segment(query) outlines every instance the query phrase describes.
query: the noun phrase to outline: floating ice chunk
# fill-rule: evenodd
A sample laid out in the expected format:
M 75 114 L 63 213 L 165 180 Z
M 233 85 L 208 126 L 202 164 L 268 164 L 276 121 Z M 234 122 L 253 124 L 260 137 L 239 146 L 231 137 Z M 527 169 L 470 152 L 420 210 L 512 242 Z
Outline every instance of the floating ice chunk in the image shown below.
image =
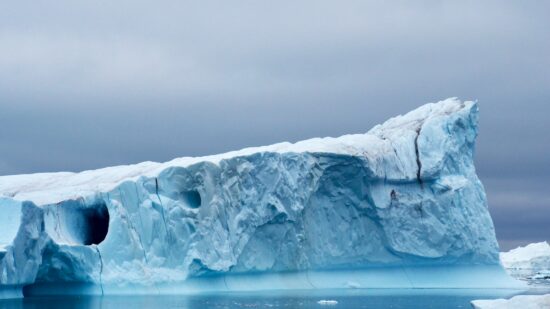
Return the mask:
M 317 303 L 320 305 L 327 305 L 331 306 L 339 304 L 338 303 L 338 301 L 334 300 L 319 300 Z
M 361 288 L 361 284 L 357 282 L 353 281 L 348 281 L 345 286 L 349 288 L 356 289 L 357 289 Z
M 521 295 L 513 297 L 507 300 L 506 299 L 484 300 L 475 300 L 471 302 L 475 309 L 515 309 L 519 308 L 524 309 L 546 309 L 550 308 L 550 293 L 545 295 Z

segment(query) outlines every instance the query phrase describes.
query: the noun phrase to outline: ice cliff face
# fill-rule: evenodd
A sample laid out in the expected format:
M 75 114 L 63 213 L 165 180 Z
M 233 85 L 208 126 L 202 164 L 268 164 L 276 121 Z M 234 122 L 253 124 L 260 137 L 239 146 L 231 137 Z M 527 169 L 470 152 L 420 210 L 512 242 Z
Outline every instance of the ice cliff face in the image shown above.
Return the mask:
M 476 175 L 473 160 L 475 138 L 477 134 L 478 108 L 476 103 L 450 99 L 426 105 L 403 116 L 393 118 L 364 134 L 309 140 L 294 144 L 284 143 L 201 158 L 180 158 L 163 164 L 151 162 L 76 173 L 54 173 L 0 177 L 0 290 L 6 295 L 26 285 L 29 291 L 47 292 L 54 286 L 78 287 L 75 293 L 112 293 L 137 291 L 162 292 L 212 289 L 295 288 L 385 286 L 431 286 L 412 274 L 423 267 L 439 267 L 447 273 L 453 268 L 492 265 L 500 275 L 498 249 L 483 187 Z M 265 285 L 259 280 L 246 284 L 247 275 L 265 279 Z M 334 273 L 334 285 L 321 277 Z M 382 269 L 388 270 L 373 277 L 369 275 Z

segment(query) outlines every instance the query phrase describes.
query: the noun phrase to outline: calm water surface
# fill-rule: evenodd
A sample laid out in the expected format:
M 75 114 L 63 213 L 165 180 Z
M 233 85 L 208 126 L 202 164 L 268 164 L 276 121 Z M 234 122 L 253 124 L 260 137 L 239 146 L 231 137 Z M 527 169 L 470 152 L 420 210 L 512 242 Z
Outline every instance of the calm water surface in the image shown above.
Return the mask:
M 431 289 L 421 290 L 389 290 L 353 290 L 339 291 L 335 290 L 256 293 L 226 293 L 211 295 L 175 296 L 85 296 L 33 297 L 15 300 L 6 300 L 0 301 L 0 308 L 113 308 L 117 309 L 130 308 L 251 308 L 471 308 L 470 301 L 476 299 L 506 298 L 518 294 L 539 294 L 550 293 L 550 289 L 533 289 L 528 291 L 506 290 L 437 290 Z M 321 305 L 316 302 L 320 300 L 337 300 L 337 305 Z

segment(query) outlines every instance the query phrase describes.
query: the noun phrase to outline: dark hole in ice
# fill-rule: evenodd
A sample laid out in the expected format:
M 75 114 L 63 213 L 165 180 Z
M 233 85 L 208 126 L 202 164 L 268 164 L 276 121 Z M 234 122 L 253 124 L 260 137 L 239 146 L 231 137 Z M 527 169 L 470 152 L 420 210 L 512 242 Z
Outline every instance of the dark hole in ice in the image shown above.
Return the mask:
M 85 245 L 100 244 L 105 238 L 107 234 L 109 226 L 109 214 L 108 209 L 106 205 L 102 203 L 103 204 L 97 204 L 87 208 L 81 209 L 82 218 L 84 221 L 82 235 L 82 243 Z
M 196 190 L 190 190 L 192 191 L 187 191 L 181 192 L 182 198 L 188 205 L 189 207 L 194 208 L 199 208 L 201 205 L 201 198 L 200 193 Z

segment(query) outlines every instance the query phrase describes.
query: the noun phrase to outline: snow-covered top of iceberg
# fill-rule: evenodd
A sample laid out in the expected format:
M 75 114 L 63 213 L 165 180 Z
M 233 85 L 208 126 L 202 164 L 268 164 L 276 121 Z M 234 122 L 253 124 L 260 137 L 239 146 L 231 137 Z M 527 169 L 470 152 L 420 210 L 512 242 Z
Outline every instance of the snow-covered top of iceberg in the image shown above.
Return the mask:
M 532 268 L 538 265 L 534 264 L 541 264 L 535 262 L 538 260 L 545 260 L 549 261 L 547 268 L 550 268 L 550 246 L 547 241 L 542 242 L 529 244 L 524 247 L 519 247 L 506 252 L 500 253 L 500 258 L 503 265 L 507 268 Z
M 267 146 L 246 148 L 239 150 L 216 155 L 197 157 L 181 157 L 164 163 L 152 162 L 148 161 L 133 165 L 125 165 L 85 171 L 77 173 L 69 172 L 44 173 L 4 176 L 0 176 L 0 196 L 9 197 L 16 200 L 30 200 L 38 204 L 50 204 L 73 198 L 77 198 L 95 192 L 108 191 L 126 180 L 133 180 L 143 176 L 154 177 L 168 167 L 186 167 L 199 162 L 209 162 L 216 164 L 225 159 L 265 152 L 288 153 L 332 153 L 346 155 L 359 155 L 374 161 L 382 155 L 380 151 L 393 151 L 392 147 L 383 147 L 387 138 L 398 137 L 406 132 L 418 131 L 425 121 L 459 112 L 464 109 L 469 109 L 477 103 L 469 101 L 462 102 L 456 98 L 450 98 L 439 102 L 426 104 L 406 114 L 389 119 L 385 123 L 376 126 L 366 133 L 345 135 L 337 137 L 314 138 L 294 143 L 284 142 Z

